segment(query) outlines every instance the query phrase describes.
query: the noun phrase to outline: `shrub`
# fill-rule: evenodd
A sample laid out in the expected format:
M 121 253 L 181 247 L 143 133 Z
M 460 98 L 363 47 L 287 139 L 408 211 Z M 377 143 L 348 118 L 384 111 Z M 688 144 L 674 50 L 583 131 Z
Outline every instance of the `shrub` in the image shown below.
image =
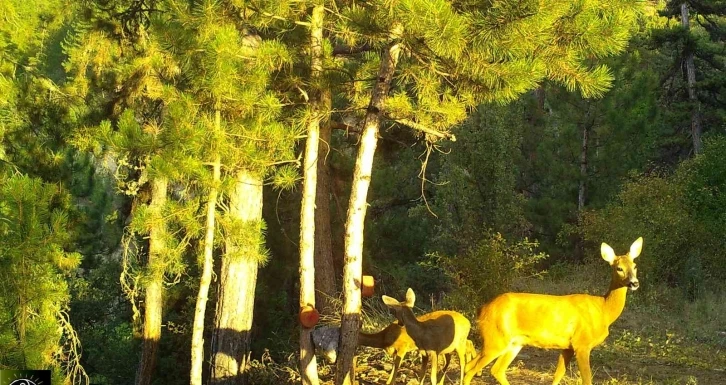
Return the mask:
M 644 256 L 638 259 L 642 287 L 648 291 L 648 282 L 663 282 L 672 287 L 681 287 L 691 300 L 701 296 L 707 284 L 722 281 L 726 270 L 721 257 L 726 250 L 726 165 L 718 159 L 726 148 L 726 139 L 720 138 L 708 141 L 703 155 L 682 163 L 673 175 L 641 175 L 626 183 L 615 201 L 600 210 L 586 212 L 581 217 L 581 229 L 583 237 L 592 249 L 588 254 L 594 258 L 600 254 L 595 250 L 603 240 L 612 246 L 620 253 L 624 253 L 631 242 L 639 236 L 644 236 Z
M 446 301 L 447 306 L 466 311 L 473 312 L 477 306 L 510 289 L 514 279 L 523 275 L 534 275 L 539 273 L 536 268 L 538 262 L 546 258 L 545 254 L 537 251 L 538 244 L 527 239 L 514 243 L 507 242 L 500 233 L 488 233 L 477 243 L 458 256 L 448 257 L 438 254 L 431 254 L 426 264 L 436 266 L 443 271 L 453 288 Z

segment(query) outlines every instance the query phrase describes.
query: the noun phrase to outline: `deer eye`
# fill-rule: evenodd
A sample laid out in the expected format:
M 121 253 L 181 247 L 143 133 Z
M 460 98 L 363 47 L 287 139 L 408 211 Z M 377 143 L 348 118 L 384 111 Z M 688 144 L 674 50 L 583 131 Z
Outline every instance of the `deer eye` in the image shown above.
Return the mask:
M 617 270 L 619 272 L 623 272 L 624 271 L 622 267 L 618 267 Z

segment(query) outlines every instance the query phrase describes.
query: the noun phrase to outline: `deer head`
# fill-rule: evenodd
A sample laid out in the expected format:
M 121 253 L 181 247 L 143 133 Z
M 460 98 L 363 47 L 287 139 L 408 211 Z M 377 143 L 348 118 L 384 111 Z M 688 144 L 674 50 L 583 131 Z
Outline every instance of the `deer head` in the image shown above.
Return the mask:
M 627 286 L 631 290 L 637 290 L 639 286 L 639 282 L 637 278 L 637 267 L 634 261 L 641 253 L 644 238 L 640 237 L 632 244 L 628 253 L 622 256 L 616 256 L 614 251 L 607 243 L 602 243 L 601 248 L 601 252 L 602 258 L 610 264 L 613 269 L 612 283 L 613 289 Z
M 383 302 L 388 306 L 391 312 L 398 320 L 403 326 L 404 320 L 403 316 L 405 311 L 411 311 L 414 305 L 415 301 L 415 295 L 412 289 L 409 288 L 406 295 L 406 300 L 402 302 L 397 300 L 394 298 L 384 295 L 382 297 Z

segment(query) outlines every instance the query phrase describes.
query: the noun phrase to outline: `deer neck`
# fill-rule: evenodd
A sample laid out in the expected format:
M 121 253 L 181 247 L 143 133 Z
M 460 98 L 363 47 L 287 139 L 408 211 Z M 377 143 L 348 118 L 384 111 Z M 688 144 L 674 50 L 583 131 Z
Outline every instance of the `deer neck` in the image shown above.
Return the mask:
M 624 308 L 628 289 L 627 286 L 621 284 L 617 278 L 613 277 L 608 291 L 604 298 L 605 298 L 604 305 L 608 325 L 609 325 L 619 318 Z
M 405 327 L 407 332 L 414 340 L 419 336 L 423 335 L 424 331 L 421 324 L 415 316 L 410 308 L 406 307 L 401 310 L 401 321 Z

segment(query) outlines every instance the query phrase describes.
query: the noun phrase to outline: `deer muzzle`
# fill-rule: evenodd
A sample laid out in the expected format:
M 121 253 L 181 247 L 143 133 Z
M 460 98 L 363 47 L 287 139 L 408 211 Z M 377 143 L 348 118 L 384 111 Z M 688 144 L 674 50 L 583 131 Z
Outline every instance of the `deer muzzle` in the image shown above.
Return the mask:
M 627 285 L 630 290 L 637 290 L 639 287 L 639 281 L 636 279 L 631 279 L 628 283 Z

